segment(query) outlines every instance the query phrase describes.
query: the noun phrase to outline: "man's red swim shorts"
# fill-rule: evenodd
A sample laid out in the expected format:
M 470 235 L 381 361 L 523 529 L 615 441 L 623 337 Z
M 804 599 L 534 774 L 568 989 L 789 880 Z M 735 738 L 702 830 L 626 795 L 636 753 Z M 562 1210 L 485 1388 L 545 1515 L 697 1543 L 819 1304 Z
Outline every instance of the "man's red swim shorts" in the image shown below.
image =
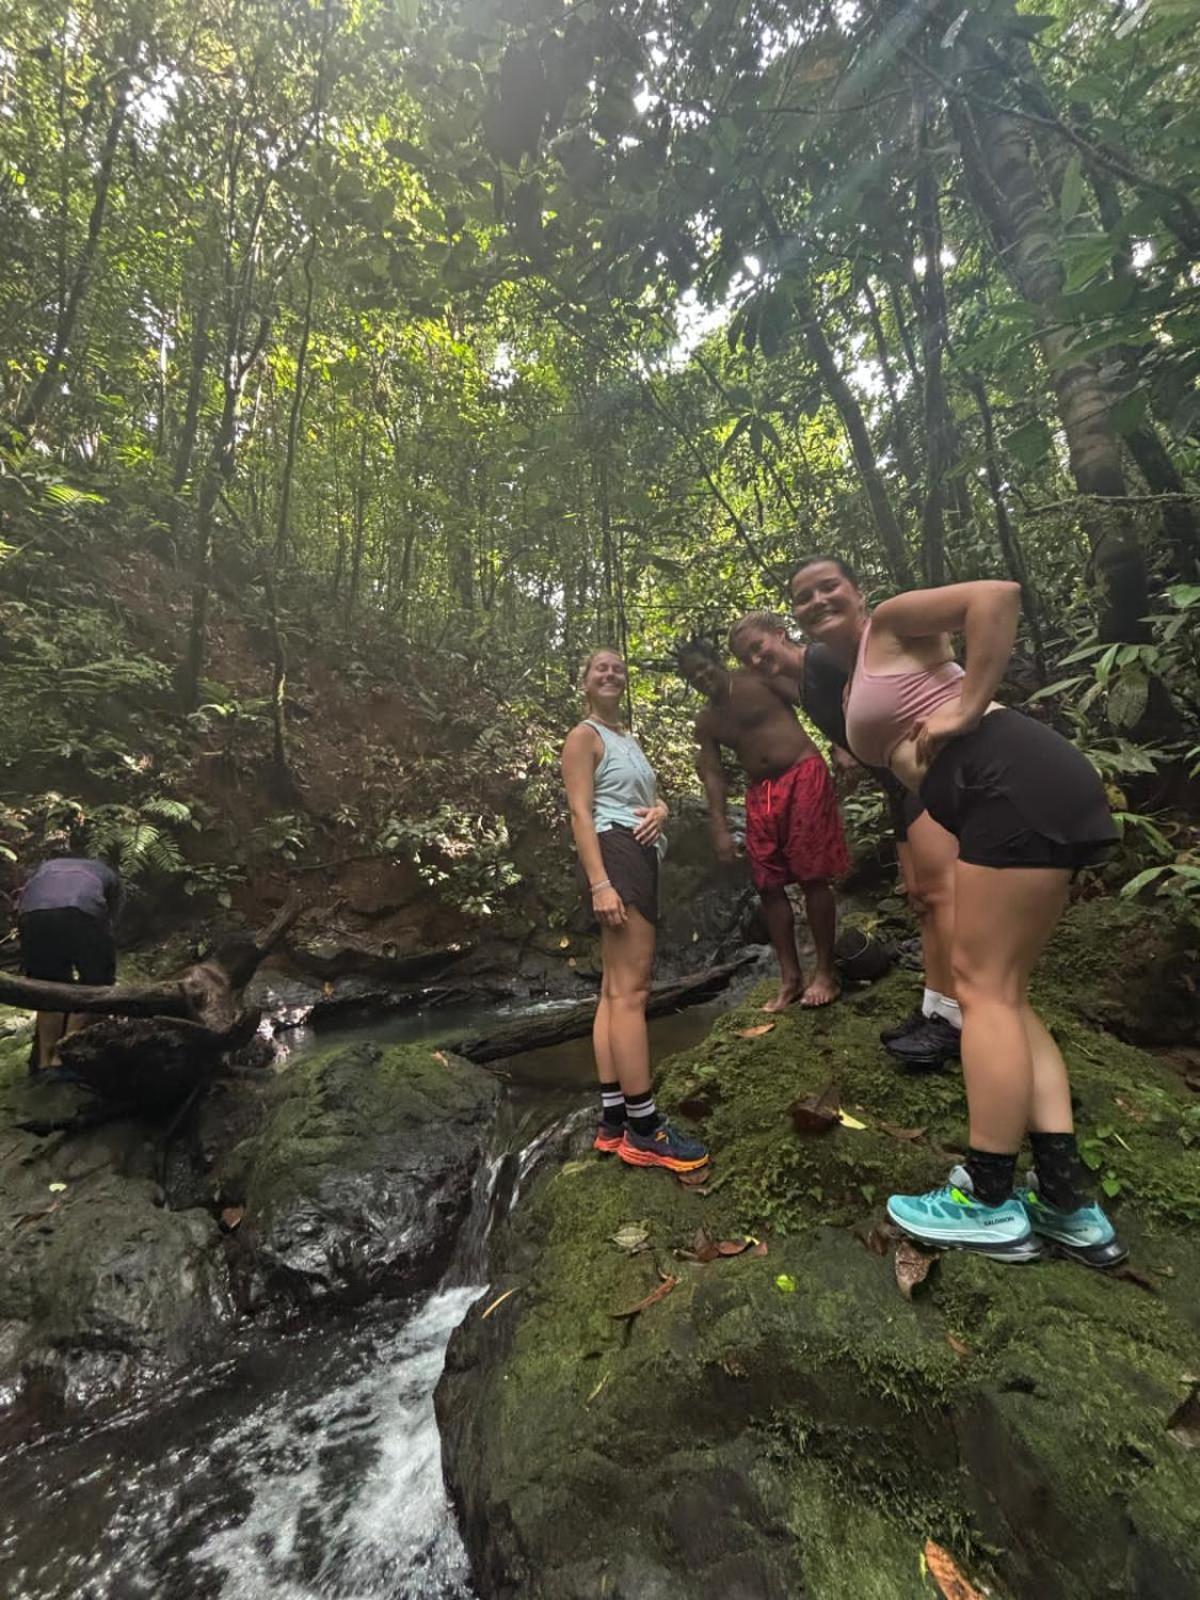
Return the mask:
M 799 762 L 778 777 L 756 781 L 746 792 L 746 847 L 755 886 L 760 892 L 793 883 L 836 879 L 846 874 L 850 864 L 832 776 L 824 759 L 816 753 Z

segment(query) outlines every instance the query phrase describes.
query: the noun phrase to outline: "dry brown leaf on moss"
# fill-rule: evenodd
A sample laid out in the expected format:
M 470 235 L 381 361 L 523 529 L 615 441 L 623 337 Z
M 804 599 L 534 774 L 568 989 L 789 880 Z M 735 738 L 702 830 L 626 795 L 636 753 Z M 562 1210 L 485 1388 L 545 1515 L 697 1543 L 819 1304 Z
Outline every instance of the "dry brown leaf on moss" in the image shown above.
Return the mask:
M 873 1226 L 868 1232 L 855 1235 L 871 1254 L 882 1257 L 887 1255 L 894 1236 L 890 1229 L 890 1224 Z
M 835 1085 L 829 1084 L 818 1094 L 806 1096 L 794 1102 L 789 1109 L 794 1128 L 800 1134 L 823 1134 L 838 1125 L 840 1110 L 840 1093 Z
M 1148 1273 L 1130 1263 L 1126 1262 L 1108 1272 L 1107 1277 L 1128 1281 L 1151 1293 L 1158 1294 L 1158 1286 Z
M 707 1183 L 711 1175 L 711 1167 L 707 1163 L 704 1167 L 691 1172 L 681 1172 L 675 1174 L 676 1179 L 682 1186 L 690 1188 L 698 1188 Z
M 924 1545 L 924 1558 L 927 1570 L 933 1578 L 944 1600 L 985 1600 L 980 1591 L 969 1582 L 951 1555 L 943 1548 L 929 1538 Z
M 696 1230 L 689 1248 L 675 1251 L 676 1258 L 705 1263 L 715 1260 L 719 1252 L 719 1246 L 707 1229 L 703 1225 Z
M 56 1199 L 43 1209 L 19 1216 L 12 1225 L 12 1231 L 15 1231 L 23 1226 L 33 1222 L 42 1220 L 50 1216 L 59 1209 L 61 1203 L 60 1199 Z
M 735 1030 L 735 1037 L 743 1039 L 749 1039 L 762 1036 L 772 1031 L 776 1025 L 773 1021 L 748 1027 L 743 1029 Z
M 933 1266 L 940 1257 L 940 1252 L 927 1253 L 921 1250 L 907 1238 L 901 1238 L 897 1243 L 894 1258 L 895 1279 L 905 1300 L 911 1300 L 915 1289 L 924 1282 Z
M 245 1207 L 238 1205 L 231 1205 L 223 1208 L 220 1214 L 220 1223 L 230 1232 L 235 1231 L 243 1219 Z
M 914 1142 L 922 1138 L 927 1131 L 925 1127 L 903 1128 L 886 1121 L 880 1121 L 876 1125 L 879 1129 L 893 1138 L 903 1142 Z
M 947 1332 L 945 1336 L 947 1344 L 960 1358 L 967 1358 L 970 1354 L 970 1348 L 967 1344 L 952 1333 Z
M 673 1289 L 679 1281 L 675 1275 L 662 1275 L 662 1281 L 642 1300 L 630 1307 L 610 1314 L 614 1320 L 631 1319 L 648 1309 L 666 1297 Z
M 440 1050 L 436 1050 L 432 1052 L 432 1058 L 443 1066 L 448 1067 L 449 1063 L 448 1058 L 444 1052 Z
M 506 1301 L 517 1292 L 517 1285 L 500 1295 L 488 1305 L 486 1309 L 482 1312 L 480 1320 L 486 1320 Z

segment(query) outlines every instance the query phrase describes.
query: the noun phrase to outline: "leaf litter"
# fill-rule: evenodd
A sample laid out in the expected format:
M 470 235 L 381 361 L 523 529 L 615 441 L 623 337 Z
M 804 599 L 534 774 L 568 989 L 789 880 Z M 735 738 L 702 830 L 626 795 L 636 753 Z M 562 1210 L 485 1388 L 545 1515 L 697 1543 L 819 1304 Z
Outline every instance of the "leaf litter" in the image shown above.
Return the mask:
M 611 1238 L 611 1242 L 624 1252 L 631 1255 L 649 1249 L 649 1227 L 645 1221 L 624 1223 Z
M 840 1113 L 840 1093 L 837 1087 L 831 1083 L 818 1093 L 809 1095 L 795 1101 L 789 1109 L 795 1131 L 802 1134 L 825 1134 L 838 1125 Z
M 922 1555 L 923 1567 L 933 1578 L 944 1600 L 985 1600 L 982 1592 L 969 1582 L 950 1553 L 931 1539 L 926 1539 Z
M 731 1258 L 747 1254 L 764 1257 L 768 1251 L 765 1242 L 748 1234 L 739 1239 L 716 1240 L 706 1227 L 697 1228 L 689 1249 L 676 1249 L 674 1253 L 677 1259 L 706 1264 L 721 1258 Z
M 941 1252 L 924 1252 L 906 1237 L 897 1241 L 894 1257 L 894 1269 L 897 1283 L 904 1298 L 911 1301 L 916 1288 L 926 1280 L 931 1269 L 940 1258 Z
M 660 1271 L 660 1283 L 644 1298 L 633 1306 L 611 1313 L 611 1317 L 615 1320 L 632 1319 L 662 1300 L 672 1291 L 679 1281 L 675 1275 L 664 1274 Z
M 750 1039 L 765 1035 L 772 1031 L 776 1025 L 773 1021 L 748 1027 L 743 1029 L 735 1030 L 735 1037 L 742 1039 Z

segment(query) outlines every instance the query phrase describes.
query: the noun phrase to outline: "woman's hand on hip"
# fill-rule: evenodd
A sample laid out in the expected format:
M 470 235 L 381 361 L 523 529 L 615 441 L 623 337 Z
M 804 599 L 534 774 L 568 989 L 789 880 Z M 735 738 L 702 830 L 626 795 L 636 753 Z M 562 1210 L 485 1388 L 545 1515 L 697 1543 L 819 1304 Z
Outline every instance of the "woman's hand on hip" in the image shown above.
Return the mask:
M 611 885 L 593 891 L 592 898 L 593 911 L 599 923 L 604 926 L 617 927 L 624 925 L 627 919 L 626 908 L 618 892 Z
M 660 802 L 648 807 L 635 808 L 634 814 L 641 819 L 633 831 L 633 836 L 638 843 L 646 845 L 655 843 L 661 835 L 668 813 L 666 805 Z
M 914 725 L 909 737 L 914 745 L 918 763 L 926 770 L 947 743 L 972 731 L 981 720 L 964 712 L 960 698 L 945 702 L 934 709 L 926 719 Z

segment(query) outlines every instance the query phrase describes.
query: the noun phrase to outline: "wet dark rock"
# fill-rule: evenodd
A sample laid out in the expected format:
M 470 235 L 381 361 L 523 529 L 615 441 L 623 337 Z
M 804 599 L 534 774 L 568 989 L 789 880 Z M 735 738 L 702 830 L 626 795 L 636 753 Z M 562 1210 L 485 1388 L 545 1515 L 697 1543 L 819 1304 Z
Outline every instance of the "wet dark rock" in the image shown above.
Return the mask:
M 236 1235 L 239 1263 L 251 1300 L 278 1295 L 299 1303 L 360 1301 L 374 1295 L 397 1295 L 433 1281 L 448 1259 L 458 1228 L 469 1207 L 473 1179 L 501 1092 L 495 1079 L 467 1062 L 420 1044 L 389 1048 L 356 1043 L 299 1062 L 267 1088 L 265 1124 L 218 1166 L 224 1204 L 242 1204 L 246 1210 Z
M 164 1207 L 158 1177 L 160 1146 L 157 1131 L 133 1122 L 113 1123 L 67 1139 L 57 1135 L 41 1138 L 15 1125 L 32 1116 L 69 1116 L 89 1099 L 74 1089 L 30 1080 L 26 1068 L 27 1041 L 16 1037 L 0 1058 L 0 1315 L 0 1382 L 9 1398 L 22 1391 L 75 1405 L 113 1396 L 215 1352 L 235 1313 L 217 1223 L 204 1211 L 172 1212 Z

